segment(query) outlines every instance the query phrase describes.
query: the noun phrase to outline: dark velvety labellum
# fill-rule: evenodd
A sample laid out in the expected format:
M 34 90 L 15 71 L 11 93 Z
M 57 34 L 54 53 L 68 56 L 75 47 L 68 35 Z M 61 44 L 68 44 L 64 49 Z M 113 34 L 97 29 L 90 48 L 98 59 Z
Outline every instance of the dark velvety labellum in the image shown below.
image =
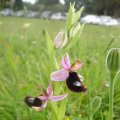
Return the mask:
M 86 88 L 82 83 L 77 73 L 75 72 L 71 72 L 70 71 L 69 76 L 66 80 L 67 87 L 72 91 L 75 92 L 85 92 L 86 90 Z
M 42 105 L 42 101 L 38 98 L 30 97 L 31 96 L 26 96 L 24 100 L 26 104 L 30 107 L 40 107 Z

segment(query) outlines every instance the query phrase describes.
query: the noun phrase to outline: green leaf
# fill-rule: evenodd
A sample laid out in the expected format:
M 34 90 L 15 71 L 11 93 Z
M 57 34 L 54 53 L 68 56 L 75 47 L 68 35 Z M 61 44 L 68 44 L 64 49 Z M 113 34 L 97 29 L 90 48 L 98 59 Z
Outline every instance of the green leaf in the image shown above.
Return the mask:
M 81 6 L 81 9 L 75 13 L 74 18 L 74 25 L 72 26 L 76 25 L 79 20 L 84 9 L 84 5 L 82 8 Z
M 70 8 L 67 15 L 66 26 L 67 33 L 69 33 L 69 31 L 71 28 L 74 22 L 74 15 L 75 11 L 74 6 L 76 4 L 71 5 L 70 3 Z
M 46 43 L 47 51 L 47 52 L 49 55 L 50 57 L 54 52 L 54 46 L 53 42 L 50 37 L 48 32 L 46 31 L 48 30 L 44 30 L 44 38 Z

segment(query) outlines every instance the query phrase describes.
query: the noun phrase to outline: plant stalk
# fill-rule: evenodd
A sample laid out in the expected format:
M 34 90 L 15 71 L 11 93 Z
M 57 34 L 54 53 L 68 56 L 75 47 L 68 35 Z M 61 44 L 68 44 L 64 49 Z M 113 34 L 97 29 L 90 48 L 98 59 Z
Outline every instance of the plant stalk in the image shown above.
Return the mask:
M 109 120 L 113 120 L 113 110 L 114 96 L 114 88 L 115 78 L 114 80 L 115 76 L 115 74 L 116 73 L 112 72 L 110 74 L 110 81 L 109 94 Z

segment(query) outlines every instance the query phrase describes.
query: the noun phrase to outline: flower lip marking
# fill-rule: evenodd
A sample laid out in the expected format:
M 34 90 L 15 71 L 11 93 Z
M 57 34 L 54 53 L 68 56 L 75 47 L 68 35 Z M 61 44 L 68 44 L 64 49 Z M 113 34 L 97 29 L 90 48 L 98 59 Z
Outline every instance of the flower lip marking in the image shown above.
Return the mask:
M 77 81 L 73 83 L 73 85 L 77 86 L 81 86 L 83 85 L 79 82 Z

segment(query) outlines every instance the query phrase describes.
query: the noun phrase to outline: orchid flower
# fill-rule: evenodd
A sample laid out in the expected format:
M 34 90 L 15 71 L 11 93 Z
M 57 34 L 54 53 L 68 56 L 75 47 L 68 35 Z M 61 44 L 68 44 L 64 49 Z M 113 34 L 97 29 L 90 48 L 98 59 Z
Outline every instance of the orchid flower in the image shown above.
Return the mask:
M 71 65 L 70 62 L 68 53 L 66 53 L 66 54 L 61 61 L 61 63 L 62 69 L 56 71 L 51 74 L 51 80 L 56 81 L 62 81 L 66 80 L 69 76 L 69 72 L 75 72 L 81 68 L 83 64 L 82 64 L 80 60 L 76 60 L 74 64 Z M 82 79 L 84 78 L 80 75 L 79 74 L 80 79 Z
M 52 85 L 51 82 L 49 86 L 46 91 L 45 89 L 42 94 L 35 98 L 31 97 L 25 97 L 25 101 L 28 106 L 31 107 L 37 111 L 40 111 L 44 109 L 44 107 L 45 109 L 49 100 L 54 101 L 58 101 L 62 100 L 67 97 L 67 94 L 56 96 L 53 95 Z
M 68 54 L 66 52 L 66 54 L 61 61 L 62 69 L 59 70 L 52 73 L 51 76 L 51 80 L 56 81 L 62 81 L 66 80 L 66 84 L 69 89 L 74 92 L 85 92 L 87 90 L 86 85 L 85 87 L 82 83 L 83 77 L 79 74 L 76 73 L 76 71 L 82 67 L 82 62 L 81 64 L 80 60 L 76 60 L 74 64 L 71 65 L 70 62 Z

